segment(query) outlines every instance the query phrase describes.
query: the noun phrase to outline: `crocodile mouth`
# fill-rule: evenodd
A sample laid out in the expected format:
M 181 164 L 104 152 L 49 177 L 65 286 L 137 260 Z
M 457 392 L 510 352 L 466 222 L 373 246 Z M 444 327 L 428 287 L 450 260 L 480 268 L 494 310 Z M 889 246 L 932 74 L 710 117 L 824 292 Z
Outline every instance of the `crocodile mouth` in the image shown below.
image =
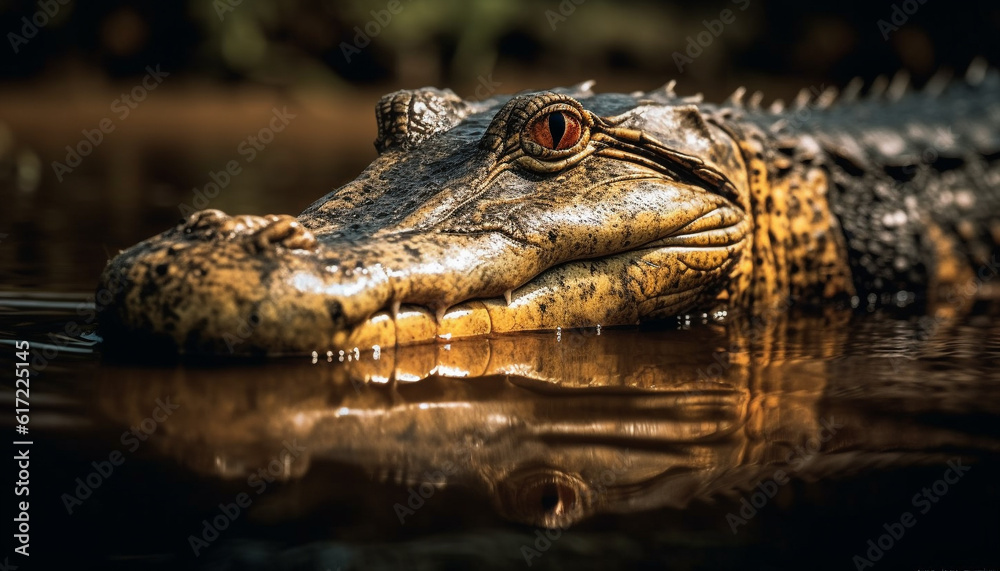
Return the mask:
M 632 234 L 637 244 L 627 240 L 596 253 L 577 246 L 561 249 L 544 247 L 546 238 L 516 238 L 500 232 L 399 232 L 356 243 L 328 242 L 290 216 L 229 216 L 213 210 L 196 213 L 173 229 L 130 248 L 111 261 L 102 276 L 99 292 L 108 291 L 112 300 L 101 312 L 100 331 L 107 345 L 167 349 L 181 353 L 251 355 L 303 354 L 405 344 L 514 331 L 633 324 L 643 318 L 672 315 L 712 299 L 750 228 L 741 209 L 715 195 L 709 200 L 685 203 L 686 216 L 658 235 Z
M 401 301 L 391 299 L 337 338 L 343 346 L 365 348 L 373 345 L 402 344 L 486 334 L 531 330 L 551 330 L 616 325 L 632 325 L 643 319 L 672 316 L 708 303 L 719 294 L 719 287 L 743 248 L 751 225 L 739 209 L 728 205 L 721 205 L 708 211 L 666 236 L 649 240 L 605 255 L 562 261 L 526 276 L 509 271 L 495 284 L 480 279 L 478 288 L 460 289 L 463 284 L 451 279 L 452 288 L 430 296 L 409 297 Z M 504 269 L 503 260 L 497 260 L 495 266 Z

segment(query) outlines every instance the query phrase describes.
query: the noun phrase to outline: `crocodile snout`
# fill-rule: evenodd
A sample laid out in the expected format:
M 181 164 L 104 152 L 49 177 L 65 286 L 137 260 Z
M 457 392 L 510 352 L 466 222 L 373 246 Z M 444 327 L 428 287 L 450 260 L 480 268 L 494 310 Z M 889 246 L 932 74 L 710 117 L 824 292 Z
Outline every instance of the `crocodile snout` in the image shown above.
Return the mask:
M 103 272 L 97 292 L 111 292 L 111 302 L 100 309 L 100 334 L 118 346 L 139 347 L 141 350 L 162 345 L 193 353 L 281 353 L 301 350 L 303 346 L 327 346 L 333 333 L 345 327 L 342 304 L 321 292 L 296 287 L 296 277 L 321 275 L 326 264 L 316 255 L 319 246 L 314 234 L 289 215 L 230 216 L 218 210 L 197 211 L 175 227 L 116 255 Z M 109 299 L 108 293 L 97 299 Z

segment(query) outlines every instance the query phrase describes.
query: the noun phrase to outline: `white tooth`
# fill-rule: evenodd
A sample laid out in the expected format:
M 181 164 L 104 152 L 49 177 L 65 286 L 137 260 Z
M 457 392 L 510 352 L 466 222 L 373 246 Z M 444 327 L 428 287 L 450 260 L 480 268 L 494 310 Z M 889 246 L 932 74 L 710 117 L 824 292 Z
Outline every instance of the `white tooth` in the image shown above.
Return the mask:
M 395 320 L 399 313 L 400 312 L 401 302 L 400 300 L 394 300 L 391 304 L 391 308 L 392 318 Z
M 507 305 L 509 306 L 511 302 L 512 290 L 509 289 L 504 292 L 504 297 Z
M 435 309 L 436 317 L 436 321 L 438 325 L 442 322 L 447 310 L 448 305 L 440 305 Z

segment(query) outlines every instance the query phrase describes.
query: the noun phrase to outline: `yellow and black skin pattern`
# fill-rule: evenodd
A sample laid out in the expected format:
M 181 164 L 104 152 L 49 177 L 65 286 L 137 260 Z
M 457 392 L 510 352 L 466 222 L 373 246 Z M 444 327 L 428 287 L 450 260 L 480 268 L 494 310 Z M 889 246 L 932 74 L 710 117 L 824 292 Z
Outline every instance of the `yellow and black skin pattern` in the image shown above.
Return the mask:
M 596 94 L 591 83 L 470 102 L 445 89 L 404 90 L 384 96 L 376 106 L 378 158 L 356 179 L 315 202 L 298 216 L 230 216 L 214 209 L 195 213 L 175 227 L 119 253 L 104 270 L 97 290 L 113 300 L 101 308 L 100 331 L 107 347 L 155 347 L 183 353 L 276 355 L 403 344 L 511 331 L 620 325 L 696 312 L 755 313 L 794 303 L 821 305 L 837 299 L 928 307 L 940 292 L 996 269 L 1000 227 L 1000 78 L 995 71 L 973 66 L 965 80 L 936 81 L 914 92 L 899 81 L 870 88 L 862 98 L 856 82 L 841 92 L 803 93 L 793 104 L 762 107 L 759 93 L 746 97 L 741 89 L 721 105 L 675 94 L 672 83 L 650 92 Z

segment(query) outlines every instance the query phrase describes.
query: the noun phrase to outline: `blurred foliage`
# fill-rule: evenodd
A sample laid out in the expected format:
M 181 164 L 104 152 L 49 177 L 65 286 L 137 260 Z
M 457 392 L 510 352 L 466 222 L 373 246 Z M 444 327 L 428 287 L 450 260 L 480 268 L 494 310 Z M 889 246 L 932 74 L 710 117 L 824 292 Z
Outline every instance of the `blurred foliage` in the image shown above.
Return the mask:
M 199 0 L 161 2 L 129 0 L 0 0 L 0 203 L 1 262 L 19 269 L 18 284 L 89 288 L 111 252 L 176 223 L 179 210 L 222 164 L 236 156 L 237 145 L 268 116 L 273 105 L 293 104 L 303 118 L 214 202 L 213 207 L 243 213 L 297 212 L 338 183 L 354 178 L 373 156 L 374 121 L 371 108 L 378 95 L 395 89 L 437 85 L 470 97 L 598 79 L 598 90 L 650 89 L 676 78 L 685 94 L 703 90 L 709 98 L 721 98 L 739 84 L 767 91 L 768 98 L 789 96 L 804 86 L 843 85 L 856 74 L 868 79 L 904 68 L 912 72 L 917 84 L 943 66 L 961 70 L 977 55 L 1000 64 L 1000 2 L 925 0 L 845 0 L 822 3 L 752 0 Z M 137 84 L 150 65 L 170 74 L 169 84 L 124 123 L 63 183 L 55 175 L 53 163 L 66 161 L 67 149 L 109 114 L 109 102 Z M 713 38 L 681 73 L 674 58 L 705 33 Z M 891 19 L 900 6 L 916 7 L 886 40 L 878 21 Z M 726 10 L 736 15 L 717 35 L 706 31 Z
M 592 74 L 628 73 L 662 80 L 679 74 L 672 54 L 683 52 L 690 39 L 727 8 L 737 17 L 685 73 L 707 80 L 726 78 L 736 70 L 774 74 L 806 74 L 838 80 L 908 67 L 919 76 L 932 73 L 937 66 L 962 67 L 978 54 L 996 63 L 999 58 L 1000 5 L 990 1 L 951 3 L 929 0 L 920 6 L 887 41 L 876 23 L 890 17 L 897 2 L 852 0 L 818 5 L 796 2 L 729 1 L 573 0 L 202 0 L 160 3 L 120 0 L 67 1 L 17 53 L 5 46 L 0 79 L 28 78 L 57 72 L 74 65 L 101 71 L 111 77 L 142 74 L 146 65 L 158 63 L 173 71 L 223 81 L 249 80 L 273 85 L 411 82 L 467 84 L 500 68 L 582 78 Z M 58 0 L 3 0 L 0 4 L 0 26 L 10 41 L 42 7 L 58 5 Z

